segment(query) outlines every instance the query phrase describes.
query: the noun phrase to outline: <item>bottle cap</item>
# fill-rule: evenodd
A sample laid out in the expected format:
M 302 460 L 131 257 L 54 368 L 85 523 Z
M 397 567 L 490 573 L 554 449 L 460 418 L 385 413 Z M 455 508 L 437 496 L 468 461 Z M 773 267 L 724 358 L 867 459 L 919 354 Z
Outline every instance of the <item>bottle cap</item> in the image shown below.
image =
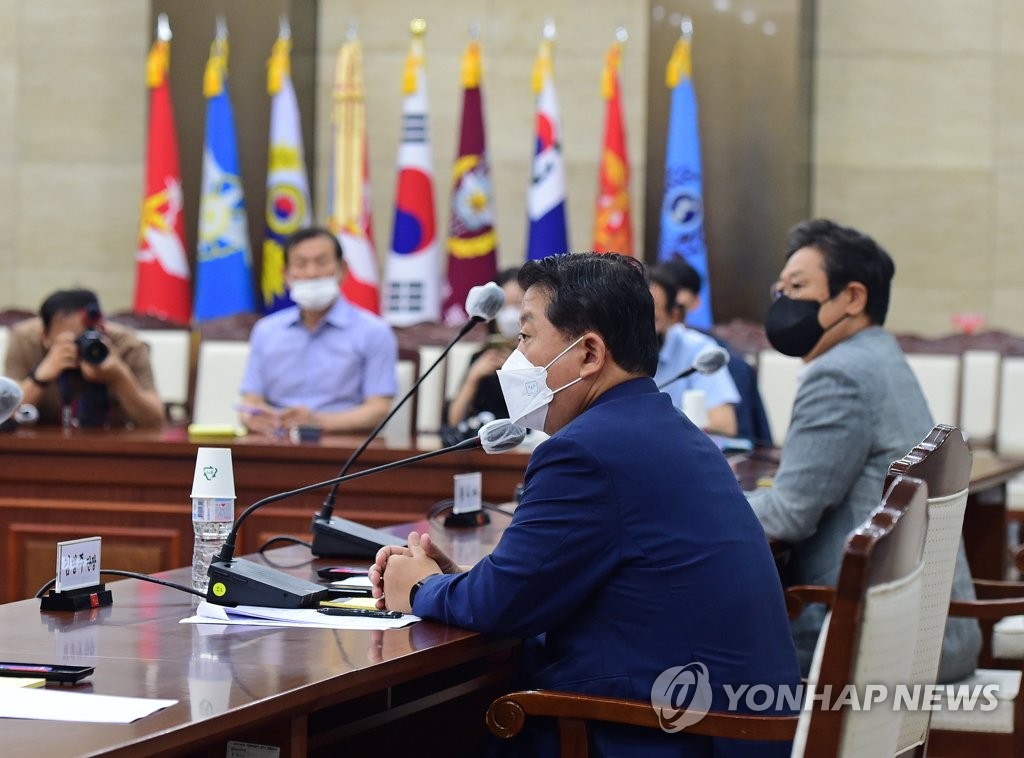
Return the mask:
M 231 454 L 231 448 L 218 448 L 198 447 L 191 498 L 236 498 L 235 492 Z

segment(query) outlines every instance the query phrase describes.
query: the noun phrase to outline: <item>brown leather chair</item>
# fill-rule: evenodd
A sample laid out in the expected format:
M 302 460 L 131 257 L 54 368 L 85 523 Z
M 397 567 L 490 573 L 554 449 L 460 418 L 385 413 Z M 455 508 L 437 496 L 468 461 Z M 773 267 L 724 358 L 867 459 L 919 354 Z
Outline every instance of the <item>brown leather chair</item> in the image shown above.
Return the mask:
M 857 686 L 905 680 L 917 639 L 907 631 L 917 628 L 923 577 L 923 552 L 928 522 L 926 485 L 913 478 L 897 477 L 868 521 L 851 535 L 845 547 L 833 608 L 821 637 L 810 681 L 819 693 L 832 692 L 832 704 L 849 682 Z M 793 756 L 895 755 L 902 714 L 890 706 L 858 712 L 846 705 L 835 709 L 816 707 L 802 711 L 800 717 L 778 717 L 712 712 L 684 730 L 688 733 L 735 739 L 782 741 L 794 739 Z M 660 718 L 651 703 L 547 691 L 520 691 L 500 697 L 488 708 L 486 722 L 494 735 L 511 739 L 521 731 L 529 715 L 557 718 L 563 756 L 572 757 L 588 755 L 587 721 L 603 721 L 659 730 Z

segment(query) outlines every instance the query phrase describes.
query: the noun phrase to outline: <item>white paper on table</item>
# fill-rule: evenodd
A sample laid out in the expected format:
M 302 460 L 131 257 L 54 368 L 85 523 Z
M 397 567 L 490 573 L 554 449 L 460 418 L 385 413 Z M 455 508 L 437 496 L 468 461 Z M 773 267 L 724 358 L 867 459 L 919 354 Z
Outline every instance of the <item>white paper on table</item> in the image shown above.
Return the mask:
M 17 688 L 0 692 L 0 717 L 57 721 L 67 721 L 97 723 L 130 723 L 177 703 L 177 700 L 126 697 L 50 689 L 35 689 Z
M 331 587 L 353 587 L 368 588 L 373 587 L 368 576 L 355 576 L 331 582 Z
M 198 606 L 196 615 L 182 620 L 180 623 L 264 626 L 309 627 L 361 630 L 385 630 L 403 628 L 421 619 L 408 613 L 396 619 L 349 616 L 333 616 L 320 613 L 314 609 L 281 609 L 246 606 L 229 607 L 221 606 L 201 601 Z

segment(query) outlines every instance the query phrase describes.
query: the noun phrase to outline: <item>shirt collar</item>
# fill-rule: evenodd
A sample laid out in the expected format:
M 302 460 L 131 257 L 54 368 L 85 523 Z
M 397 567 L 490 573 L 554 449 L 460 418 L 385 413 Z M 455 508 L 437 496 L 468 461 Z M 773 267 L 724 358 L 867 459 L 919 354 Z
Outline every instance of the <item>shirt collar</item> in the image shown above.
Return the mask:
M 318 330 L 324 323 L 339 329 L 344 329 L 351 323 L 353 316 L 353 306 L 347 302 L 343 296 L 339 294 L 338 298 L 327 312 L 318 326 Z M 302 325 L 301 309 L 297 305 L 293 307 L 294 313 L 288 322 L 288 326 Z

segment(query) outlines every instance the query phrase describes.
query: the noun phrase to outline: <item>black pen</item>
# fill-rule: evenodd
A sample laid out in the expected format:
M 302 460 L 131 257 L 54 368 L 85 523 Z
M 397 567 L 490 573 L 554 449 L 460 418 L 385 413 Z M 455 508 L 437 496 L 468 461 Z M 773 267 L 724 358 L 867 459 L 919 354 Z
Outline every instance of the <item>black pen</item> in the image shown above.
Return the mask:
M 395 611 L 355 608 L 325 607 L 316 609 L 321 613 L 326 615 L 389 619 L 395 619 L 403 617 L 403 613 Z

